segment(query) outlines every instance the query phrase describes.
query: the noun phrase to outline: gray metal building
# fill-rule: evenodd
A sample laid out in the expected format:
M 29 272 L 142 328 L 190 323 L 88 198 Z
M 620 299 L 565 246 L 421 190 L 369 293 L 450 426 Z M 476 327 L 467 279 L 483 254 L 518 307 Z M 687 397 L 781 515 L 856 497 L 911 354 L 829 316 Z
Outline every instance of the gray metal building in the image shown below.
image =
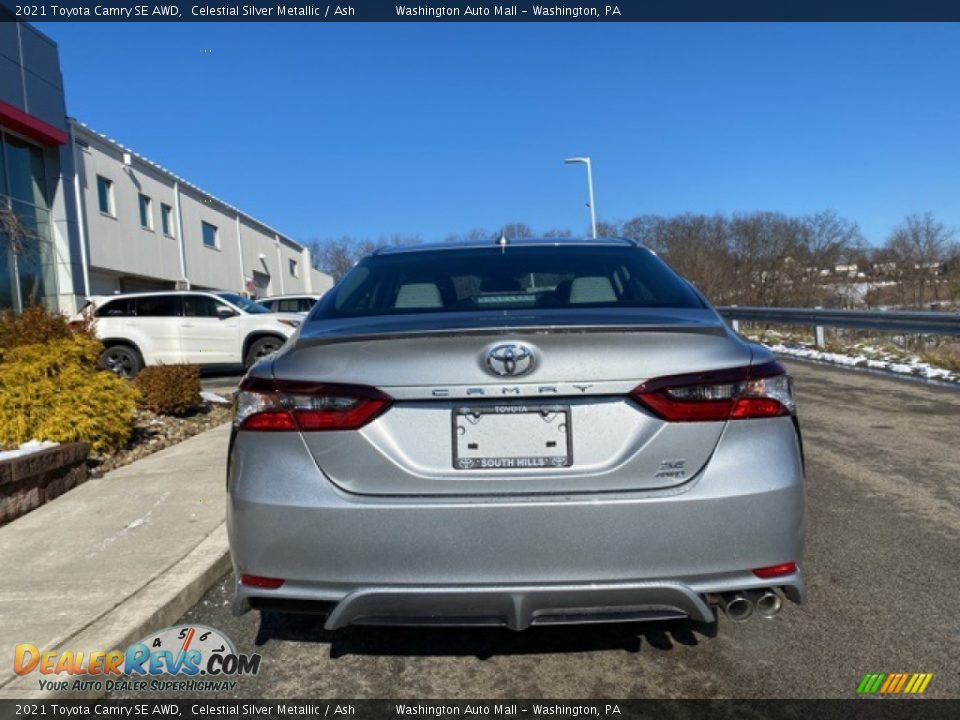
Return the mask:
M 330 277 L 312 268 L 308 249 L 262 222 L 197 187 L 129 149 L 75 121 L 69 121 L 75 147 L 76 185 L 81 211 L 80 233 L 88 248 L 87 279 L 91 294 L 183 287 L 235 290 L 257 296 L 297 293 L 322 293 L 333 284 Z

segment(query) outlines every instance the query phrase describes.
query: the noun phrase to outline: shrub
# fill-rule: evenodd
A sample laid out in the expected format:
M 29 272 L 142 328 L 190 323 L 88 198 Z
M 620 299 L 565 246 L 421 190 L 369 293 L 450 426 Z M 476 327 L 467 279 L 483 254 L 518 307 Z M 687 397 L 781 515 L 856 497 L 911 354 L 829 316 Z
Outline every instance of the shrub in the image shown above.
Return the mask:
M 954 372 L 960 372 L 960 343 L 954 342 L 945 343 L 936 349 L 922 354 L 921 359 L 935 366 L 947 369 Z
M 6 351 L 16 347 L 44 343 L 54 340 L 69 338 L 76 334 L 84 335 L 91 339 L 95 339 L 91 320 L 85 319 L 71 324 L 63 314 L 49 312 L 43 305 L 32 305 L 19 314 L 7 309 L 0 316 L 0 359 Z
M 135 384 L 140 393 L 140 403 L 144 408 L 160 414 L 169 415 L 184 415 L 201 402 L 200 390 L 199 369 L 196 365 L 182 364 L 148 366 L 139 372 L 135 380 Z
M 132 431 L 136 392 L 128 383 L 111 373 L 100 370 L 96 365 L 102 344 L 85 334 L 73 334 L 67 329 L 67 335 L 36 343 L 15 345 L 5 350 L 0 365 L 0 443 L 13 446 L 32 439 L 66 442 L 85 441 L 95 453 L 121 447 L 127 442 Z

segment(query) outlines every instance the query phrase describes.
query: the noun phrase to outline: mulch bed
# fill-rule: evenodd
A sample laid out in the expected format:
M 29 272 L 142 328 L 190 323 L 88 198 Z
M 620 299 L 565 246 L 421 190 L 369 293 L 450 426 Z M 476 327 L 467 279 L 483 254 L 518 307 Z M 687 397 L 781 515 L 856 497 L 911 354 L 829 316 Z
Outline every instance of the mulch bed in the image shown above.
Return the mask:
M 133 433 L 125 448 L 103 455 L 91 455 L 87 461 L 91 477 L 99 477 L 113 469 L 126 465 L 193 436 L 222 424 L 230 420 L 232 410 L 230 404 L 206 403 L 197 406 L 191 413 L 181 417 L 176 417 L 160 415 L 141 408 L 136 409 Z

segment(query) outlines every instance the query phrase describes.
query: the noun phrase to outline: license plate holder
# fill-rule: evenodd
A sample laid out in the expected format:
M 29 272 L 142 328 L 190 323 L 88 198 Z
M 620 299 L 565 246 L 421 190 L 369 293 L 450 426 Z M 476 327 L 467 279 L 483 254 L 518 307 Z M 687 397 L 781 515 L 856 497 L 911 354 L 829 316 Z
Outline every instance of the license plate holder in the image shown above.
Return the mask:
M 506 405 L 455 408 L 452 412 L 452 464 L 456 470 L 520 470 L 570 467 L 573 462 L 571 408 L 565 405 L 532 405 L 510 404 Z

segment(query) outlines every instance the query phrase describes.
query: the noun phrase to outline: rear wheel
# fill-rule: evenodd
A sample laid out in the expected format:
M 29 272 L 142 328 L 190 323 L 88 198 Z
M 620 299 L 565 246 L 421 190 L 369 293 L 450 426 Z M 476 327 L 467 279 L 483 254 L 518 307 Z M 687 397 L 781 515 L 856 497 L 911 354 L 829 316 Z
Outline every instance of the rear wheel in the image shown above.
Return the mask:
M 143 366 L 143 361 L 138 351 L 128 345 L 114 345 L 105 349 L 100 356 L 100 364 L 102 368 L 110 371 L 126 379 L 131 379 L 136 376 L 139 371 Z
M 244 364 L 245 368 L 249 368 L 259 360 L 277 351 L 283 345 L 284 341 L 281 337 L 267 336 L 255 340 L 249 347 L 246 354 Z

